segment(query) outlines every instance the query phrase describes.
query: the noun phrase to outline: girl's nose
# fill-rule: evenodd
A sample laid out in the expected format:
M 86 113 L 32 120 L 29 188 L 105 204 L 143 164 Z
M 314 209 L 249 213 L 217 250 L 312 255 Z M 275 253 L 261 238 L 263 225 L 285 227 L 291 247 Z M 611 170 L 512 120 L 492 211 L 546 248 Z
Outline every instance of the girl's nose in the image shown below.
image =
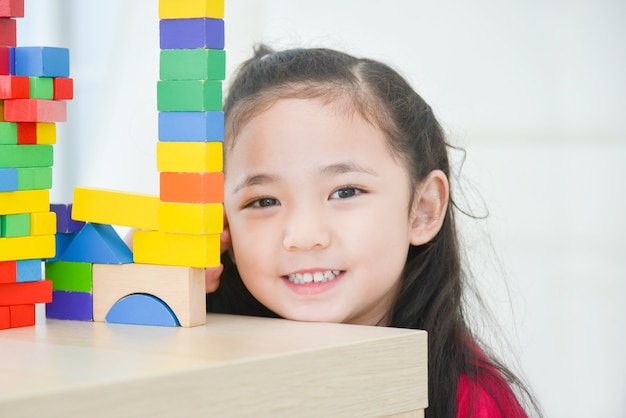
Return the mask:
M 323 249 L 328 247 L 330 243 L 330 233 L 328 225 L 322 214 L 315 210 L 309 209 L 292 211 L 288 216 L 285 222 L 283 245 L 286 250 L 291 251 L 304 250 Z

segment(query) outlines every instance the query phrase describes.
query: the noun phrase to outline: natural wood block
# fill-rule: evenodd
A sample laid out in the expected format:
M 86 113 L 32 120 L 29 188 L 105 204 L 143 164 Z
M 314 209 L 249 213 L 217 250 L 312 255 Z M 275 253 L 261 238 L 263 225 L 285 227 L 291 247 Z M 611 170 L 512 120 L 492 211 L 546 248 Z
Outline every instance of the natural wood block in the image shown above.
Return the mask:
M 208 203 L 216 203 L 223 202 L 224 198 L 224 174 L 220 171 L 215 172 L 200 172 L 196 173 L 184 172 L 160 172 L 160 198 L 162 202 Z
M 164 266 L 137 264 L 113 265 L 106 265 L 94 264 L 93 269 L 94 321 L 104 321 L 108 312 L 114 304 L 122 298 L 130 294 L 141 293 L 152 295 L 158 297 L 170 307 L 183 327 L 190 327 L 205 324 L 206 318 L 205 280 L 204 270 L 200 268 Z
M 39 236 L 31 236 L 8 238 L 0 238 L 0 261 L 33 259 L 40 258 L 50 258 L 55 256 L 55 235 L 41 235 Z
M 224 19 L 224 0 L 159 0 L 159 19 L 173 19 L 192 18 L 207 17 L 219 19 Z
M 133 259 L 135 263 L 152 264 L 175 266 L 206 267 L 214 267 L 220 265 L 220 245 L 219 234 L 203 235 L 198 235 L 136 230 L 133 234 Z
M 174 203 L 162 202 L 160 206 L 159 221 L 159 230 L 163 232 L 190 234 L 219 234 L 223 229 L 223 219 L 224 221 L 223 207 L 221 203 L 200 204 L 188 203 Z
M 24 191 L 19 191 L 3 193 L 0 193 L 0 215 L 39 212 L 50 211 L 49 196 L 49 190 L 26 190 Z
M 159 207 L 160 201 L 157 196 L 100 189 L 80 187 L 75 187 L 72 214 L 74 220 L 96 223 L 116 225 L 157 230 L 158 226 Z
M 218 172 L 223 170 L 223 144 L 219 142 L 157 142 L 157 171 L 162 172 Z

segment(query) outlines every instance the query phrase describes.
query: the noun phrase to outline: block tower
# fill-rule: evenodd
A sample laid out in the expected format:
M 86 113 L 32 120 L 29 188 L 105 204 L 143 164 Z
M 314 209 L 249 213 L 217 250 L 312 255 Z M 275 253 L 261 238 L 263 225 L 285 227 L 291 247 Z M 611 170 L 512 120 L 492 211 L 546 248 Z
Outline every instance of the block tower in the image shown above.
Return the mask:
M 71 242 L 58 261 L 90 263 L 91 272 L 85 267 L 79 282 L 84 283 L 82 294 L 91 286 L 93 321 L 190 327 L 203 324 L 206 319 L 204 268 L 218 266 L 220 261 L 219 235 L 223 228 L 223 156 L 224 118 L 222 110 L 222 82 L 225 77 L 224 24 L 224 0 L 159 0 L 160 31 L 160 79 L 157 83 L 158 136 L 157 149 L 157 168 L 160 173 L 159 196 L 137 194 L 81 187 L 75 189 L 71 219 L 87 223 Z M 134 249 L 130 259 L 121 239 L 109 229 L 112 225 L 133 227 Z M 62 274 L 50 273 L 60 282 L 80 275 L 72 265 L 62 265 Z M 59 302 L 61 314 L 53 317 L 68 319 L 87 319 L 67 308 L 71 303 Z M 102 254 L 116 255 L 103 262 Z
M 42 278 L 42 259 L 55 256 L 56 214 L 50 210 L 49 190 L 52 186 L 53 146 L 56 142 L 56 122 L 64 122 L 66 118 L 66 101 L 73 98 L 73 81 L 69 76 L 69 50 L 64 48 L 16 46 L 16 18 L 24 17 L 24 0 L 0 0 L 0 329 L 35 325 L 35 303 L 50 302 L 52 295 L 52 283 Z

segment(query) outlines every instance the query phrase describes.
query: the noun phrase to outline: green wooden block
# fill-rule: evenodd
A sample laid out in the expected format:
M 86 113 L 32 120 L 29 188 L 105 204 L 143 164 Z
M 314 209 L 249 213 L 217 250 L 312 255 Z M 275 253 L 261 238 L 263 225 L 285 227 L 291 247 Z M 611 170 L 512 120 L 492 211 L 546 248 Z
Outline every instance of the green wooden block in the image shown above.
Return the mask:
M 222 109 L 222 82 L 210 80 L 181 80 L 179 81 L 158 81 L 157 86 L 157 107 L 159 111 L 218 111 Z
M 53 145 L 41 144 L 43 145 L 0 145 L 0 168 L 40 167 L 51 167 L 53 164 Z
M 45 99 L 52 100 L 54 95 L 53 78 L 49 77 L 30 76 L 30 99 Z
M 18 168 L 18 190 L 31 190 L 52 189 L 52 167 L 33 167 L 31 168 Z
M 172 49 L 170 50 L 161 50 L 160 55 L 160 80 L 225 80 L 225 51 L 212 49 Z
M 22 214 L 16 214 L 4 215 L 0 216 L 0 237 L 6 238 L 11 237 L 17 237 L 26 236 L 30 235 L 30 213 L 24 213 Z
M 17 122 L 0 122 L 0 144 L 11 145 L 15 145 L 18 143 L 17 136 Z
M 92 292 L 92 263 L 63 261 L 45 262 L 45 278 L 52 281 L 53 290 L 57 290 L 83 292 Z

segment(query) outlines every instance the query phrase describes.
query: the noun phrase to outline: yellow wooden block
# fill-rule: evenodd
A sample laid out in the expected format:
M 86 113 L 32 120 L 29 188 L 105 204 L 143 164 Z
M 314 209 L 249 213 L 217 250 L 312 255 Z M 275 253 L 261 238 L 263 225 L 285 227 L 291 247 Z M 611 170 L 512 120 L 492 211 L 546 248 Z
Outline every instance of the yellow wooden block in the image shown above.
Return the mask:
M 171 233 L 156 231 L 149 231 L 135 230 L 133 234 L 133 255 L 135 263 L 197 267 L 214 267 L 220 264 L 220 234 L 200 235 Z
M 30 235 L 34 236 L 37 235 L 52 235 L 56 234 L 56 212 L 37 212 L 30 214 Z
M 167 304 L 176 316 L 181 326 L 186 327 L 201 325 L 206 322 L 206 305 L 205 278 L 204 269 L 200 268 L 150 265 L 146 264 L 123 264 L 119 265 L 99 264 L 94 264 L 92 268 L 93 280 L 93 315 L 94 321 L 104 321 L 109 310 L 118 300 L 130 294 L 143 293 L 155 296 Z
M 223 151 L 222 142 L 166 142 L 162 141 L 157 143 L 157 168 L 159 172 L 218 172 L 223 170 Z
M 49 190 L 25 190 L 27 191 L 4 192 L 0 194 L 0 215 L 39 212 L 45 212 L 50 210 Z
M 161 202 L 159 216 L 159 231 L 175 233 L 200 234 L 219 234 L 223 229 L 223 207 L 221 203 L 200 204 L 188 203 L 179 203 Z
M 0 261 L 22 260 L 44 258 L 51 258 L 55 256 L 55 235 L 40 235 L 38 236 L 29 236 L 10 238 L 0 238 Z
M 36 138 L 37 144 L 56 144 L 56 123 L 41 122 L 37 122 L 36 125 Z
M 96 223 L 158 230 L 159 205 L 160 201 L 158 196 L 80 187 L 75 187 L 74 192 L 74 198 L 72 212 L 72 216 L 74 220 Z
M 189 18 L 199 18 L 206 17 L 220 19 L 224 19 L 224 0 L 159 0 L 159 19 L 166 19 Z

